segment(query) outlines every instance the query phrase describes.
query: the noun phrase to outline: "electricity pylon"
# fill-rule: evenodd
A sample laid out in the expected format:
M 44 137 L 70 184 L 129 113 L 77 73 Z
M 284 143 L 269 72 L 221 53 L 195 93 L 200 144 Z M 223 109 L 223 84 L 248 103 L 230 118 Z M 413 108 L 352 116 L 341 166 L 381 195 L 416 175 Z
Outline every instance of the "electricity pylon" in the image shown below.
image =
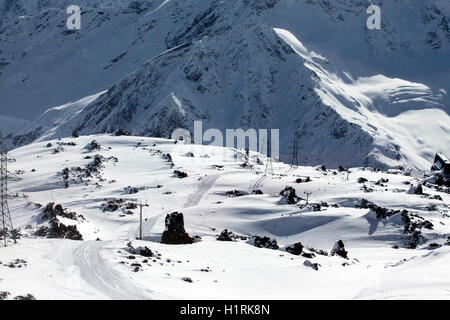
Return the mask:
M 294 137 L 292 144 L 292 145 L 289 149 L 293 150 L 292 151 L 292 155 L 291 166 L 293 169 L 294 167 L 298 167 L 299 164 L 298 159 L 298 137 Z
M 3 239 L 3 244 L 6 248 L 9 236 L 11 239 L 11 233 L 13 230 L 12 220 L 11 217 L 7 200 L 8 200 L 8 189 L 7 185 L 8 177 L 7 166 L 8 160 L 6 148 L 3 147 L 1 133 L 0 134 L 0 193 L 1 227 L 1 232 Z

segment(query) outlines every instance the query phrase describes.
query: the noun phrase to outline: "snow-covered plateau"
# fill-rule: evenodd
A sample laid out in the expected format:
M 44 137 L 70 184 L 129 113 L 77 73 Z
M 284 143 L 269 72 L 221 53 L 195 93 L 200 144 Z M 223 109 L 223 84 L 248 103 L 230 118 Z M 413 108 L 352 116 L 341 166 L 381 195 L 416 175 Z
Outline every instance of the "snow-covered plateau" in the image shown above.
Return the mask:
M 13 150 L 8 155 L 17 160 L 9 164 L 12 181 L 8 186 L 14 197 L 9 201 L 14 227 L 20 228 L 21 238 L 0 251 L 0 293 L 7 299 L 30 294 L 37 299 L 426 299 L 450 299 L 450 229 L 449 188 L 434 176 L 396 170 L 380 171 L 368 167 L 331 169 L 305 166 L 294 168 L 276 160 L 270 168 L 261 154 L 234 149 L 178 143 L 172 140 L 134 136 L 91 135 L 38 142 Z M 183 214 L 189 244 L 163 244 L 166 216 L 175 212 Z M 139 203 L 149 205 L 143 207 L 142 240 L 137 240 L 139 233 Z M 173 222 L 181 216 L 174 213 Z

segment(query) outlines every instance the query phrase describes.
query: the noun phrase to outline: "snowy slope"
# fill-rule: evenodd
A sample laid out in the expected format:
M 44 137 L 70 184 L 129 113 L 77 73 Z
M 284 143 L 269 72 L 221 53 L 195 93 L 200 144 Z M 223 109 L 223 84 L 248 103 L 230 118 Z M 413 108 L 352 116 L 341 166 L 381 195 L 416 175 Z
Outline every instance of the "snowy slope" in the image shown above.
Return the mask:
M 17 160 L 9 167 L 21 180 L 10 183 L 10 189 L 16 196 L 9 202 L 14 224 L 26 235 L 14 245 L 0 249 L 1 272 L 0 291 L 9 291 L 12 297 L 29 293 L 39 299 L 276 299 L 320 299 L 425 298 L 448 299 L 449 271 L 444 266 L 450 262 L 449 231 L 449 194 L 435 188 L 431 183 L 423 187 L 425 195 L 410 193 L 410 187 L 424 181 L 420 178 L 360 168 L 351 169 L 350 173 L 306 167 L 292 168 L 278 161 L 273 164 L 274 173 L 264 176 L 265 158 L 256 153 L 251 153 L 249 162 L 254 169 L 240 167 L 245 155 L 240 150 L 178 144 L 169 140 L 141 137 L 117 137 L 105 135 L 94 135 L 35 143 L 12 151 L 10 155 Z M 65 224 L 75 224 L 85 240 L 49 239 L 35 236 L 35 231 L 46 224 L 42 211 L 47 202 L 54 202 L 85 218 L 76 221 L 60 217 Z M 422 238 L 415 249 L 406 249 L 405 244 L 411 239 L 399 214 L 379 220 L 373 211 L 356 207 L 364 198 L 380 206 L 396 210 L 408 210 L 411 219 L 418 222 L 426 220 L 434 224 L 432 229 L 420 228 Z M 160 243 L 165 215 L 174 211 L 183 212 L 187 233 L 200 236 L 202 241 L 189 245 L 166 245 Z M 330 251 L 337 240 L 343 240 L 350 259 L 317 254 L 313 257 L 297 256 L 284 251 L 284 247 L 299 241 L 305 246 Z M 144 209 L 143 241 L 135 240 L 139 229 L 139 209 L 131 209 L 131 214 L 101 210 L 106 202 L 114 199 L 148 202 L 150 206 Z M 278 241 L 279 250 L 258 248 L 243 240 L 232 242 L 217 241 L 216 236 L 225 228 L 246 236 L 268 236 Z M 304 192 L 311 192 L 308 206 L 303 199 L 296 205 L 288 205 L 278 193 L 287 185 L 294 187 L 298 196 L 305 198 Z M 104 157 L 98 172 L 81 180 L 77 177 L 78 167 L 86 168 L 96 155 Z M 146 246 L 159 255 L 150 258 L 131 253 L 126 245 L 130 240 L 133 247 Z M 229 197 L 225 193 L 232 190 L 250 193 L 241 197 Z M 189 176 L 180 180 L 173 173 L 174 169 L 186 172 Z M 101 148 L 91 151 L 87 147 L 95 139 Z M 312 182 L 296 183 L 295 179 L 308 177 Z M 319 264 L 317 271 L 311 268 L 306 261 Z M 163 153 L 170 153 L 174 166 L 164 157 Z M 126 192 L 130 186 L 138 189 L 137 193 Z M 70 173 L 65 181 L 63 173 L 65 167 Z M 252 190 L 261 190 L 263 195 L 252 194 Z M 317 204 L 321 205 L 321 211 L 312 211 Z M 357 183 L 362 176 L 369 181 Z M 304 252 L 314 252 L 305 247 Z M 187 276 L 192 282 L 183 281 Z M 8 267 L 11 262 L 17 267 Z

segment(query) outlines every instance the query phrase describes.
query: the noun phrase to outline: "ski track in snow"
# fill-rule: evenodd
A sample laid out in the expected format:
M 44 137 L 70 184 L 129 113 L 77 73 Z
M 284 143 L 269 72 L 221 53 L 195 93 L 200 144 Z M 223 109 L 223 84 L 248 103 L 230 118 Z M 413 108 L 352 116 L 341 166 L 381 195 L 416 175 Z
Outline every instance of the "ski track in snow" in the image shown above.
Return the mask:
M 203 197 L 213 186 L 215 182 L 219 179 L 221 175 L 213 175 L 211 176 L 207 176 L 202 178 L 201 182 L 198 186 L 197 190 L 190 194 L 183 208 L 187 208 L 197 206 Z
M 151 298 L 150 294 L 135 286 L 118 272 L 109 267 L 107 262 L 101 256 L 101 251 L 105 249 L 111 241 L 104 242 L 86 241 L 75 250 L 74 255 L 76 263 L 80 270 L 82 278 L 93 287 L 110 298 L 116 300 L 147 300 Z

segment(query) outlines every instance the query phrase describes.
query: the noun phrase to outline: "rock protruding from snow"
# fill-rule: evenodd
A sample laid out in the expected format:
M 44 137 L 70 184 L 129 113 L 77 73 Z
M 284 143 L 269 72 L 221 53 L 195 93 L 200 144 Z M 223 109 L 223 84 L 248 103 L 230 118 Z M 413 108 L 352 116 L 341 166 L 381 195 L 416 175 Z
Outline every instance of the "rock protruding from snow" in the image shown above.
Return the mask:
M 161 243 L 168 244 L 193 244 L 193 239 L 186 232 L 184 226 L 184 218 L 182 213 L 176 212 L 167 215 L 165 221 L 166 230 L 164 231 L 161 239 Z
M 294 255 L 298 255 L 302 254 L 304 246 L 303 246 L 301 242 L 296 242 L 298 243 L 295 243 L 286 247 L 286 251 Z
M 41 226 L 35 233 L 37 236 L 51 238 L 62 238 L 74 240 L 83 240 L 81 233 L 78 230 L 76 225 L 66 225 L 59 221 L 59 217 L 60 217 L 76 221 L 83 221 L 86 219 L 81 215 L 79 215 L 74 212 L 69 212 L 60 205 L 56 205 L 52 202 L 47 204 L 43 211 L 42 220 L 49 220 L 49 226 Z
M 144 257 L 153 257 L 154 255 L 154 254 L 151 249 L 146 246 L 144 246 L 134 247 L 131 242 L 126 246 L 128 246 L 130 253 L 143 256 Z
M 227 230 L 229 229 L 224 229 L 221 233 L 217 238 L 218 241 L 234 241 L 239 239 L 242 240 L 247 240 L 249 239 L 245 236 L 236 234 L 234 232 Z
M 264 237 L 257 236 L 253 236 L 251 240 L 251 244 L 259 248 L 265 248 L 269 249 L 278 250 L 279 248 L 276 239 L 272 239 L 268 237 L 264 236 Z
M 312 263 L 311 261 L 307 260 L 305 260 L 303 264 L 305 266 L 310 267 L 315 270 L 319 270 L 319 266 L 321 266 L 317 263 Z
M 345 249 L 345 248 L 344 244 L 342 240 L 338 240 L 335 244 L 331 252 L 331 255 L 337 255 L 342 257 L 343 258 L 348 259 L 348 253 Z
M 280 192 L 280 196 L 282 196 L 286 200 L 288 204 L 295 204 L 298 202 L 298 198 L 296 194 L 296 190 L 294 188 L 287 186 Z

